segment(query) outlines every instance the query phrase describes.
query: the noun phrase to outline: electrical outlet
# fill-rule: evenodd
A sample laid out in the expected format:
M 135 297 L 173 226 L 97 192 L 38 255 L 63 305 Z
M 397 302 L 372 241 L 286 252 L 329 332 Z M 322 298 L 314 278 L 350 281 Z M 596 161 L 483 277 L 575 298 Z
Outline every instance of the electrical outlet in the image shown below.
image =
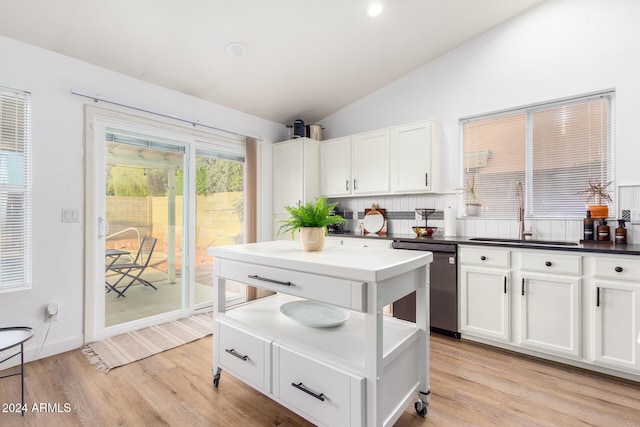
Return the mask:
M 632 209 L 631 211 L 630 209 L 630 223 L 633 224 L 640 224 L 640 210 L 636 209 Z
M 45 308 L 45 322 L 57 321 L 58 319 L 58 311 L 59 313 L 58 305 L 55 303 L 49 303 Z

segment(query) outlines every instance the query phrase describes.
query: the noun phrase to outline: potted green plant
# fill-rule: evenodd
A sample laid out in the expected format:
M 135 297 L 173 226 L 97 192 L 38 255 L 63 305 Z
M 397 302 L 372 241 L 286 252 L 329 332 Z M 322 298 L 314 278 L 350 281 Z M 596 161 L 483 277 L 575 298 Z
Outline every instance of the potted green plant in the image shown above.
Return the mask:
M 300 229 L 300 236 L 302 247 L 304 251 L 318 251 L 323 249 L 326 234 L 328 233 L 327 226 L 333 224 L 346 222 L 346 220 L 339 215 L 332 215 L 333 210 L 338 203 L 327 204 L 327 199 L 323 197 L 303 204 L 299 204 L 295 206 L 285 206 L 285 210 L 291 215 L 288 219 L 279 221 L 283 224 L 279 227 L 279 235 L 289 231 L 294 239 L 295 232 Z
M 606 182 L 599 180 L 595 180 L 589 179 L 587 189 L 581 192 L 589 195 L 586 200 L 586 204 L 595 203 L 587 206 L 592 218 L 608 218 L 608 203 L 612 202 L 612 199 L 608 192 L 607 188 L 613 181 Z
M 471 176 L 471 177 L 464 187 L 455 189 L 463 192 L 465 200 L 466 208 L 466 216 L 479 216 L 481 211 L 482 205 L 478 197 L 478 195 L 476 183 L 475 176 Z

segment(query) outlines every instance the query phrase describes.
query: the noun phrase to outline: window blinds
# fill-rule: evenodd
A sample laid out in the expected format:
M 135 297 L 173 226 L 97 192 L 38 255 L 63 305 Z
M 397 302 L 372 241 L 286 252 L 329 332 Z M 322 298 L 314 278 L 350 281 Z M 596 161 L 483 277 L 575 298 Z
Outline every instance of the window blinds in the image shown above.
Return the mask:
M 29 109 L 30 97 L 28 93 L 0 88 L 0 291 L 5 291 L 30 288 L 31 284 L 31 197 L 30 114 Z
M 525 189 L 525 212 L 528 217 L 563 218 L 583 217 L 586 212 L 586 195 L 582 192 L 587 189 L 590 181 L 610 182 L 610 196 L 614 197 L 613 126 L 612 107 L 613 93 L 609 92 L 530 107 L 499 114 L 463 120 L 463 142 L 464 164 L 463 178 L 467 183 L 474 177 L 478 190 L 478 196 L 483 204 L 482 216 L 508 218 L 516 218 L 518 204 L 515 190 L 517 182 L 522 182 Z

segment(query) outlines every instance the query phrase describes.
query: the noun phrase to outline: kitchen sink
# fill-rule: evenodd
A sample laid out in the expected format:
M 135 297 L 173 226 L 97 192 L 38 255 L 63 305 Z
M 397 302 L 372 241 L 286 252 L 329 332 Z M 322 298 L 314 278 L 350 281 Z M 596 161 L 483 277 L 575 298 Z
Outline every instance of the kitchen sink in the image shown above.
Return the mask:
M 558 246 L 576 246 L 579 244 L 575 242 L 561 241 L 541 240 L 527 239 L 523 239 L 493 238 L 471 238 L 470 241 L 474 241 L 501 244 L 499 243 L 508 244 L 535 245 Z

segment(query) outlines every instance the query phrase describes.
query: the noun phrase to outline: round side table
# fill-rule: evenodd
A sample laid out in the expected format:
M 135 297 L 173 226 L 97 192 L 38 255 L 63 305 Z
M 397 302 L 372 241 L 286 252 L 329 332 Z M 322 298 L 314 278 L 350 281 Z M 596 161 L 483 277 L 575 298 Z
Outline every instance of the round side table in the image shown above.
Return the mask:
M 32 338 L 36 331 L 29 327 L 6 327 L 4 328 L 0 328 L 0 352 L 19 346 L 20 346 L 20 350 L 0 361 L 1 364 L 14 357 L 20 355 L 20 371 L 16 373 L 0 376 L 0 379 L 20 375 L 21 379 L 21 408 L 22 416 L 24 416 L 25 409 L 24 404 L 24 343 L 31 338 Z

